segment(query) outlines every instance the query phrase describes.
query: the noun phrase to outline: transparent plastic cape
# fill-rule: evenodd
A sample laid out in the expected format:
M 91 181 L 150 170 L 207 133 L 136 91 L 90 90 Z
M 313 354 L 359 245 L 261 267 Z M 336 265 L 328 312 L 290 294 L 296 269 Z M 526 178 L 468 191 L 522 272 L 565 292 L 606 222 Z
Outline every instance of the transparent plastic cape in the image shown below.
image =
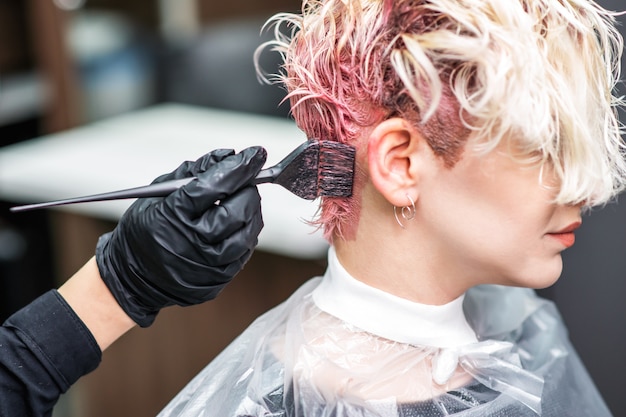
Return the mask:
M 568 339 L 567 332 L 553 304 L 536 296 L 532 290 L 497 286 L 480 286 L 467 291 L 462 305 L 467 321 L 476 333 L 478 342 L 450 348 L 417 345 L 390 340 L 364 331 L 321 310 L 313 300 L 312 294 L 323 278 L 314 278 L 306 283 L 285 302 L 261 316 L 188 384 L 161 412 L 160 416 L 204 416 L 233 417 L 256 416 L 279 417 L 360 417 L 511 416 L 588 416 L 599 417 L 611 415 Z

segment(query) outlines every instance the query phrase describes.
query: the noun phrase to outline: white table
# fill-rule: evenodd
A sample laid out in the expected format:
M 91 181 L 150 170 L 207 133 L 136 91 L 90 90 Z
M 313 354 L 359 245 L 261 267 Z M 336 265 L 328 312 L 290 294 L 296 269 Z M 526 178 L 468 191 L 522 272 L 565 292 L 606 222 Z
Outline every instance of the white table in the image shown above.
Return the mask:
M 20 203 L 30 203 L 98 193 L 148 184 L 157 176 L 172 170 L 185 160 L 194 160 L 211 150 L 218 148 L 232 148 L 238 151 L 248 146 L 261 145 L 268 150 L 268 166 L 277 162 L 307 138 L 291 120 L 174 104 L 163 104 L 82 127 L 20 143 L 0 149 L 0 199 Z M 259 248 L 269 252 L 304 259 L 323 258 L 328 246 L 319 232 L 305 222 L 314 217 L 319 202 L 299 199 L 278 185 L 266 184 L 259 187 L 262 198 L 262 208 L 265 226 L 259 238 Z M 56 209 L 70 211 L 105 220 L 118 220 L 133 200 L 120 200 L 108 202 L 90 203 L 60 207 Z

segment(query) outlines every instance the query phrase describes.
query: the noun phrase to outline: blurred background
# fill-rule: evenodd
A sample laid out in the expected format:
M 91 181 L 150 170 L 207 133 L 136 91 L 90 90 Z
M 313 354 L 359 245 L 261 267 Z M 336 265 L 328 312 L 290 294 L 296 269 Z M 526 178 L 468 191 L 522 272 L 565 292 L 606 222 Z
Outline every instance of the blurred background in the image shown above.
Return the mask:
M 255 48 L 268 37 L 259 31 L 264 21 L 277 11 L 298 11 L 299 0 L 232 0 L 225 2 L 193 0 L 0 0 L 0 151 L 9 145 L 83 126 L 163 103 L 178 103 L 205 108 L 227 109 L 274 118 L 288 118 L 288 106 L 279 104 L 284 92 L 279 87 L 263 85 L 256 78 L 252 57 Z M 258 315 L 285 298 L 306 279 L 324 271 L 325 259 L 302 259 L 258 251 L 240 277 L 217 301 L 184 312 L 174 308 L 162 315 L 151 329 L 130 332 L 105 354 L 103 365 L 72 388 L 55 410 L 55 416 L 146 416 L 156 414 L 191 377 Z M 557 302 L 569 328 L 571 338 L 615 416 L 626 415 L 626 397 L 622 394 L 626 372 L 626 240 L 626 209 L 623 204 L 612 204 L 586 217 L 575 246 L 564 253 L 564 277 L 555 285 L 539 293 Z M 56 287 L 91 256 L 98 236 L 114 227 L 114 222 L 66 212 L 46 211 L 12 214 L 7 211 L 17 201 L 3 200 L 0 189 L 0 321 L 48 289 Z M 276 56 L 266 55 L 260 62 L 270 71 L 277 66 Z M 604 0 L 599 3 L 610 9 L 626 8 L 621 0 Z

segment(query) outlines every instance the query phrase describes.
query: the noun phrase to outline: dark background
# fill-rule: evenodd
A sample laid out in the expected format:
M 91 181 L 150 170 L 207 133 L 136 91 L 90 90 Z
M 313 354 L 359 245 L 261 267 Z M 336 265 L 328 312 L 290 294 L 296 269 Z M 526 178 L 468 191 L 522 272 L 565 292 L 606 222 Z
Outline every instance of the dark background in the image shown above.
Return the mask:
M 561 279 L 546 293 L 555 300 L 566 322 L 572 341 L 605 399 L 615 416 L 626 416 L 626 395 L 624 395 L 626 367 L 626 202 L 622 194 L 617 204 L 610 204 L 603 208 L 595 210 L 583 219 L 583 224 L 577 233 L 575 245 L 563 253 L 564 269 Z M 598 3 L 611 10 L 625 10 L 626 4 L 621 0 L 603 0 Z M 619 16 L 620 30 L 624 36 L 625 16 Z M 623 85 L 620 85 L 621 95 L 626 92 Z M 621 117 L 622 121 L 626 121 L 622 112 Z

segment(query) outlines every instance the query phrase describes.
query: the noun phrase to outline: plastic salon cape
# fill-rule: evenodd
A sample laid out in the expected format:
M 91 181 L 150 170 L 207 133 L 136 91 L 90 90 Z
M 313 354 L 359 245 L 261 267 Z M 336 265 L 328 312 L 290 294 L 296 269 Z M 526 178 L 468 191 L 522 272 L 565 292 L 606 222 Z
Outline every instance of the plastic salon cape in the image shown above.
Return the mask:
M 265 417 L 349 417 L 522 416 L 607 416 L 611 415 L 567 337 L 567 332 L 553 304 L 536 296 L 532 290 L 497 286 L 474 287 L 462 297 L 444 306 L 429 306 L 413 303 L 365 285 L 351 277 L 339 263 L 331 247 L 328 269 L 324 276 L 309 280 L 285 302 L 261 316 L 188 384 L 161 412 L 160 416 Z

